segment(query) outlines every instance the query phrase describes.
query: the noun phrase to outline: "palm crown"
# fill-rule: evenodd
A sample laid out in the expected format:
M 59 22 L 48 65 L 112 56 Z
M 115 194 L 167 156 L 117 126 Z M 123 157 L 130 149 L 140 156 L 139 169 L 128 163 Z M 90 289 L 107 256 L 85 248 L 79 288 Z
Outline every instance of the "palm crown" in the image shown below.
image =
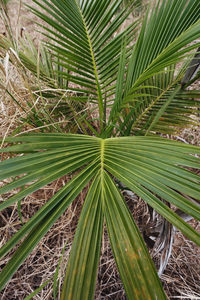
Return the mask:
M 166 299 L 155 269 L 139 231 L 116 184 L 117 180 L 134 192 L 194 242 L 200 246 L 200 235 L 164 203 L 169 202 L 184 212 L 199 220 L 200 218 L 198 200 L 200 200 L 199 176 L 188 169 L 199 167 L 199 158 L 193 154 L 200 154 L 199 148 L 159 137 L 154 133 L 177 133 L 181 127 L 196 123 L 190 115 L 197 113 L 199 92 L 184 89 L 181 81 L 199 43 L 191 43 L 199 38 L 200 32 L 200 0 L 169 0 L 155 1 L 154 6 L 148 8 L 138 34 L 139 19 L 123 30 L 121 26 L 134 10 L 138 2 L 131 1 L 123 7 L 123 0 L 49 0 L 33 0 L 44 11 L 31 8 L 34 13 L 46 23 L 42 26 L 45 34 L 48 38 L 47 48 L 53 59 L 52 66 L 58 77 L 62 76 L 62 84 L 68 92 L 68 102 L 91 103 L 94 110 L 98 109 L 97 127 L 94 120 L 82 115 L 79 119 L 79 130 L 78 134 L 64 133 L 39 133 L 7 138 L 6 142 L 16 144 L 0 150 L 3 152 L 28 153 L 23 156 L 17 157 L 1 162 L 1 180 L 21 174 L 23 176 L 0 188 L 2 194 L 13 189 L 26 186 L 26 188 L 0 204 L 0 209 L 4 209 L 38 189 L 64 175 L 77 172 L 75 176 L 42 207 L 0 250 L 0 256 L 7 254 L 20 240 L 24 239 L 16 252 L 0 274 L 0 287 L 2 288 L 35 246 L 86 185 L 90 183 L 79 221 L 66 271 L 61 299 L 93 299 L 104 221 L 108 231 L 112 249 L 128 299 Z M 35 74 L 37 69 L 19 49 L 19 55 L 24 64 Z M 177 75 L 176 64 L 180 61 L 185 61 Z M 40 73 L 40 80 L 48 77 L 45 71 Z M 193 81 L 190 77 L 186 83 L 186 87 Z

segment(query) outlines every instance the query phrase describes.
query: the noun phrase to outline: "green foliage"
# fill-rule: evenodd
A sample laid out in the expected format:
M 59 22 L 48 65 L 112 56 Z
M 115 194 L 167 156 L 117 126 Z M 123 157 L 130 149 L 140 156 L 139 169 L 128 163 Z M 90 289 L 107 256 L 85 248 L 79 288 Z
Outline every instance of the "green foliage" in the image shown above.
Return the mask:
M 164 203 L 170 203 L 196 219 L 200 220 L 200 208 L 194 200 L 200 201 L 199 175 L 192 173 L 191 168 L 199 168 L 199 159 L 195 154 L 200 154 L 200 148 L 159 137 L 155 133 L 174 133 L 180 128 L 196 123 L 191 119 L 191 114 L 197 114 L 199 91 L 190 91 L 182 89 L 181 82 L 188 65 L 194 54 L 190 52 L 198 47 L 200 43 L 192 43 L 200 36 L 200 0 L 169 0 L 155 1 L 153 8 L 148 10 L 138 34 L 138 21 L 134 22 L 122 31 L 121 26 L 137 5 L 137 0 L 119 11 L 124 0 L 67 0 L 33 0 L 40 8 L 31 10 L 47 25 L 41 25 L 48 40 L 42 56 L 44 64 L 40 65 L 39 80 L 53 82 L 58 87 L 68 84 L 67 88 L 73 95 L 73 101 L 82 102 L 98 110 L 97 127 L 93 121 L 82 116 L 78 118 L 80 134 L 71 134 L 70 123 L 66 133 L 42 133 L 24 135 L 8 138 L 4 141 L 12 145 L 0 150 L 2 152 L 27 154 L 3 161 L 0 165 L 0 180 L 20 175 L 21 177 L 0 188 L 0 193 L 4 194 L 16 188 L 22 188 L 19 192 L 0 204 L 1 210 L 6 208 L 49 183 L 67 174 L 77 174 L 67 183 L 0 249 L 0 257 L 5 255 L 22 240 L 21 244 L 0 274 L 0 288 L 2 289 L 37 244 L 55 222 L 76 198 L 86 185 L 90 184 L 80 217 L 73 243 L 64 281 L 61 299 L 93 299 L 104 223 L 108 231 L 112 249 L 128 299 L 166 299 L 156 271 L 139 231 L 116 184 L 118 180 L 149 204 L 155 210 L 198 245 L 200 245 L 200 235 Z M 33 74 L 38 74 L 35 60 L 29 65 L 27 55 L 20 52 L 20 57 Z M 185 61 L 178 74 L 175 73 L 176 64 Z M 48 61 L 49 57 L 54 61 L 49 69 Z M 71 99 L 66 96 L 66 100 L 70 103 Z M 54 96 L 59 98 L 59 93 Z

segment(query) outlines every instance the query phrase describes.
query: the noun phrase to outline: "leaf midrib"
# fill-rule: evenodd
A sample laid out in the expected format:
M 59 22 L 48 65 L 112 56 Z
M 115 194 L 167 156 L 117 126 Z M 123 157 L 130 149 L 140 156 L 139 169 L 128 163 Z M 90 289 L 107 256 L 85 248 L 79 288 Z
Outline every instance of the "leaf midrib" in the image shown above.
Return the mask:
M 79 12 L 82 19 L 83 25 L 85 29 L 85 31 L 87 38 L 90 50 L 93 66 L 96 83 L 98 100 L 99 112 L 100 122 L 100 126 L 101 132 L 103 129 L 103 99 L 100 84 L 98 76 L 98 72 L 94 53 L 91 39 L 89 33 L 89 31 L 86 24 L 84 17 L 80 8 L 77 2 L 77 0 L 75 0 L 75 2 L 77 6 Z

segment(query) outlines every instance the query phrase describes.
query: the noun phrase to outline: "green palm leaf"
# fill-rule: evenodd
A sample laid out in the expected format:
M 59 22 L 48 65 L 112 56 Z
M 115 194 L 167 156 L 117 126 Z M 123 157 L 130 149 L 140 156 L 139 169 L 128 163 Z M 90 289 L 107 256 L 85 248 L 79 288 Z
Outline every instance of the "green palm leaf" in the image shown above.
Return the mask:
M 144 122 L 143 116 L 157 103 L 159 99 L 163 99 L 163 94 L 167 93 L 183 78 L 184 74 L 179 74 L 178 78 L 174 77 L 173 72 L 174 67 L 179 61 L 184 59 L 189 51 L 198 47 L 198 45 L 188 45 L 193 40 L 198 39 L 199 33 L 199 19 L 200 5 L 199 1 L 192 1 L 182 0 L 174 2 L 174 1 L 165 0 L 161 3 L 157 0 L 151 12 L 147 11 L 146 16 L 141 31 L 129 62 L 126 78 L 126 85 L 124 89 L 124 96 L 121 101 L 123 110 L 123 104 L 130 102 L 128 112 L 124 113 L 124 118 L 120 128 L 121 134 L 126 135 L 130 134 L 133 126 L 138 125 L 138 118 L 143 120 L 143 125 L 139 128 L 144 130 L 149 128 L 148 125 L 152 124 L 152 113 Z M 155 128 L 163 132 L 170 122 L 165 124 L 164 122 Z M 188 120 L 185 116 L 185 124 L 190 124 L 191 120 Z M 178 124 L 172 121 L 170 127 L 174 127 Z M 179 120 L 179 125 L 184 123 L 184 118 Z M 163 112 L 168 108 L 163 105 Z M 149 86 L 149 88 L 143 88 L 143 86 Z M 195 109 L 199 106 L 195 104 Z M 144 127 L 146 122 L 147 128 Z M 190 107 L 186 106 L 187 110 Z
M 177 132 L 184 127 L 188 127 L 192 125 L 199 125 L 198 121 L 195 121 L 194 116 L 197 120 L 198 115 L 199 101 L 199 92 L 194 90 L 195 91 L 184 90 L 179 80 L 184 77 L 185 67 L 184 65 L 177 77 L 174 74 L 174 65 L 165 71 L 154 76 L 145 82 L 145 87 L 141 86 L 135 95 L 133 94 L 127 97 L 126 101 L 128 102 L 127 109 L 131 103 L 132 107 L 131 111 L 124 123 L 122 129 L 125 129 L 125 125 L 131 115 L 132 120 L 129 124 L 127 129 L 125 132 L 130 132 L 137 135 L 144 134 L 146 135 L 150 132 L 155 132 L 168 133 L 172 134 Z M 139 97 L 139 92 L 141 96 Z
M 43 27 L 47 31 L 47 35 L 52 42 L 48 42 L 49 48 L 53 50 L 54 54 L 59 57 L 59 63 L 75 75 L 65 73 L 61 74 L 71 82 L 80 85 L 82 89 L 76 88 L 70 89 L 82 93 L 91 94 L 96 97 L 99 108 L 101 127 L 103 124 L 103 101 L 107 88 L 115 82 L 117 74 L 120 57 L 121 44 L 125 35 L 129 44 L 133 40 L 136 23 L 131 24 L 128 28 L 114 37 L 113 35 L 120 27 L 128 15 L 131 13 L 132 9 L 128 6 L 119 12 L 118 11 L 122 1 L 116 0 L 111 2 L 107 0 L 101 1 L 97 0 L 90 2 L 70 0 L 71 1 L 41 1 L 33 0 L 50 15 L 48 16 L 32 8 L 33 12 L 51 26 L 52 30 L 47 27 Z M 53 44 L 53 41 L 60 45 Z
M 171 60 L 176 60 L 176 58 L 184 53 L 184 52 L 177 53 L 183 46 L 188 44 L 190 38 L 192 38 L 193 34 L 199 34 L 198 24 L 192 25 L 199 20 L 200 6 L 199 1 L 191 1 L 183 0 L 173 1 L 165 0 L 160 3 L 160 1 L 156 1 L 154 8 L 148 19 L 149 12 L 147 12 L 146 20 L 143 24 L 142 29 L 132 56 L 132 61 L 129 68 L 128 79 L 129 79 L 127 87 L 128 88 L 141 81 L 146 77 L 148 73 L 153 72 L 160 64 L 164 66 L 166 61 L 167 65 Z
M 94 179 L 89 191 L 85 200 L 84 206 L 81 213 L 78 226 L 74 240 L 68 265 L 62 293 L 61 299 L 92 299 L 94 295 L 98 263 L 100 254 L 102 233 L 103 225 L 103 216 L 100 184 L 101 186 L 100 180 L 99 171 Z
M 150 264 L 149 255 L 139 232 L 118 190 L 108 174 L 105 171 L 104 176 L 105 188 L 104 186 L 104 192 L 105 214 L 106 224 L 108 228 L 110 238 L 113 251 L 124 286 L 129 299 L 144 299 L 149 297 L 151 299 L 166 299 L 161 287 L 158 282 L 157 274 L 154 270 L 153 264 Z M 156 286 L 157 291 L 155 293 L 154 287 Z
M 200 212 L 199 206 L 188 200 L 187 195 L 200 201 L 199 177 L 182 167 L 199 167 L 199 159 L 189 154 L 200 154 L 200 150 L 196 147 L 159 138 L 139 137 L 134 137 L 107 139 L 103 140 L 98 138 L 78 135 L 50 134 L 37 135 L 29 136 L 24 136 L 13 138 L 7 138 L 10 143 L 21 143 L 1 150 L 1 152 L 38 152 L 23 156 L 21 165 L 21 157 L 12 158 L 0 164 L 2 178 L 10 177 L 12 169 L 27 173 L 22 178 L 36 173 L 32 169 L 32 162 L 35 170 L 39 170 L 42 162 L 46 163 L 49 154 L 49 162 L 52 166 L 51 177 L 47 177 L 49 182 L 54 181 L 53 173 L 64 169 L 66 174 L 72 170 L 68 166 L 74 166 L 73 171 L 77 169 L 76 151 L 88 159 L 82 161 L 83 170 L 68 183 L 31 218 L 11 239 L 8 243 L 1 248 L 0 255 L 4 255 L 25 236 L 27 236 L 0 275 L 1 289 L 42 237 L 81 191 L 86 184 L 93 178 L 93 183 L 88 192 L 80 219 L 71 254 L 64 284 L 63 299 L 81 299 L 82 294 L 88 299 L 93 295 L 99 255 L 101 241 L 103 216 L 104 214 L 108 229 L 114 254 L 127 294 L 130 299 L 133 293 L 138 300 L 141 295 L 138 290 L 144 295 L 148 295 L 153 299 L 159 296 L 161 299 L 165 299 L 154 269 L 136 226 L 109 174 L 117 178 L 166 218 L 170 222 L 196 243 L 200 244 L 200 235 L 179 217 L 162 202 L 160 198 L 172 203 L 182 210 L 199 220 Z M 20 192 L 1 204 L 1 208 L 6 207 L 31 193 L 33 189 L 25 188 L 26 193 Z M 7 185 L 6 191 L 11 190 L 17 186 L 21 178 Z M 41 176 L 41 172 L 38 172 L 38 182 L 41 188 L 47 183 Z M 65 156 L 68 152 L 72 161 L 64 161 L 60 157 L 63 148 Z M 50 162 L 55 157 L 61 161 L 61 166 Z M 154 273 L 154 286 L 149 284 L 148 279 L 152 277 Z M 37 156 L 41 160 L 38 164 L 36 160 Z M 79 286 L 81 293 L 76 293 Z M 36 184 L 32 183 L 30 187 Z

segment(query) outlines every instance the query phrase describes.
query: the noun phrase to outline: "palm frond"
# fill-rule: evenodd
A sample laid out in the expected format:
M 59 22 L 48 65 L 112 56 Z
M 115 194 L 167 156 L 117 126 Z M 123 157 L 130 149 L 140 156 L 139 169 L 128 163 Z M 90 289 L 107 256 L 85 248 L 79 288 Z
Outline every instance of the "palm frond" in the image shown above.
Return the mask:
M 129 298 L 134 294 L 137 300 L 141 295 L 138 290 L 142 291 L 143 296 L 151 295 L 154 299 L 153 294 L 160 299 L 165 299 L 155 271 L 143 242 L 123 199 L 113 181 L 111 175 L 118 179 L 144 200 L 183 233 L 196 243 L 200 245 L 200 235 L 159 199 L 161 198 L 175 206 L 198 220 L 200 215 L 200 207 L 189 200 L 184 194 L 200 201 L 199 176 L 185 169 L 185 167 L 199 168 L 199 158 L 189 155 L 200 153 L 199 148 L 164 139 L 152 137 L 135 137 L 103 139 L 80 135 L 50 134 L 36 134 L 9 138 L 5 141 L 18 144 L 0 150 L 1 152 L 30 153 L 22 157 L 15 157 L 0 164 L 2 179 L 9 178 L 14 174 L 25 174 L 20 178 L 15 180 L 1 188 L 0 192 L 5 193 L 15 188 L 29 184 L 26 188 L 0 204 L 0 209 L 4 209 L 32 192 L 57 178 L 82 168 L 81 172 L 70 181 L 25 224 L 21 228 L 0 251 L 0 256 L 4 256 L 9 251 L 25 236 L 27 236 L 0 275 L 1 289 L 39 241 L 68 206 L 74 200 L 84 187 L 92 179 L 93 183 L 90 187 L 79 222 L 69 263 L 62 297 L 70 299 L 80 299 L 84 294 L 87 299 L 94 294 L 94 287 L 100 249 L 103 217 L 105 218 L 109 233 L 113 250 L 122 280 Z M 154 280 L 154 285 L 150 285 L 148 277 Z M 77 293 L 77 286 L 81 287 L 81 293 Z M 142 281 L 140 272 L 142 272 L 143 279 Z M 93 261 L 88 265 L 88 260 Z M 85 250 L 81 252 L 83 246 Z
M 168 86 L 160 95 L 154 96 L 149 96 L 147 102 L 147 96 L 145 102 L 136 106 L 133 110 L 136 116 L 129 128 L 131 127 L 131 133 L 137 134 L 146 135 L 150 132 L 157 132 L 162 133 L 175 134 L 179 132 L 183 127 L 188 127 L 195 126 L 199 125 L 198 118 L 198 109 L 200 106 L 200 101 L 199 103 L 200 96 L 198 91 L 182 90 L 180 84 L 179 84 L 177 88 L 176 85 Z
M 119 129 L 123 135 L 129 135 L 133 126 L 134 128 L 148 111 L 154 109 L 154 120 L 155 114 L 155 110 L 154 105 L 158 103 L 164 96 L 165 100 L 170 98 L 165 95 L 173 94 L 173 90 L 175 85 L 180 82 L 184 75 L 183 73 L 174 77 L 174 69 L 177 63 L 187 58 L 188 62 L 194 55 L 188 52 L 198 47 L 198 43 L 191 45 L 192 40 L 198 39 L 199 33 L 199 21 L 198 12 L 200 12 L 200 6 L 199 1 L 186 1 L 188 0 L 174 2 L 167 0 L 161 2 L 157 0 L 151 11 L 147 11 L 145 19 L 139 36 L 128 65 L 128 69 L 126 75 L 126 80 L 120 113 L 124 110 L 123 120 L 119 121 Z M 165 122 L 164 128 L 157 126 L 156 129 L 160 128 L 161 133 L 170 122 Z M 187 115 L 179 121 L 186 120 L 181 124 L 188 124 Z M 148 122 L 152 123 L 152 119 L 146 119 L 146 130 L 148 127 Z M 165 104 L 163 104 L 163 113 L 165 110 Z M 194 101 L 195 110 L 197 108 Z M 130 103 L 128 107 L 125 103 Z M 181 107 L 188 109 L 190 107 Z M 173 119 L 171 124 L 173 128 Z M 165 118 L 165 121 L 169 120 Z
M 159 67 L 165 66 L 170 63 L 172 59 L 175 60 L 188 50 L 177 53 L 179 50 L 190 43 L 190 37 L 193 41 L 199 34 L 199 24 L 192 25 L 199 21 L 200 5 L 199 1 L 191 1 L 183 0 L 173 1 L 165 0 L 161 2 L 156 1 L 151 13 L 147 12 L 145 22 L 144 20 L 139 38 L 133 52 L 131 62 L 129 67 L 127 89 L 128 91 L 133 86 L 144 80 L 148 73 L 151 73 Z
M 111 2 L 106 0 L 102 1 L 97 0 L 92 2 L 84 1 L 76 1 L 72 0 L 68 1 L 40 1 L 34 0 L 35 3 L 45 10 L 45 14 L 37 10 L 32 8 L 32 11 L 51 27 L 42 26 L 47 32 L 46 34 L 51 41 L 48 46 L 59 58 L 59 64 L 70 70 L 70 73 L 61 74 L 73 84 L 81 86 L 81 89 L 76 88 L 77 92 L 94 95 L 99 107 L 101 128 L 103 125 L 103 100 L 108 87 L 114 83 L 116 79 L 120 57 L 121 43 L 126 35 L 128 45 L 134 38 L 134 33 L 136 26 L 136 22 L 132 24 L 122 32 L 113 37 L 113 34 L 119 30 L 124 21 L 131 12 L 134 5 L 125 7 L 119 12 L 118 10 L 122 1 L 115 0 Z

